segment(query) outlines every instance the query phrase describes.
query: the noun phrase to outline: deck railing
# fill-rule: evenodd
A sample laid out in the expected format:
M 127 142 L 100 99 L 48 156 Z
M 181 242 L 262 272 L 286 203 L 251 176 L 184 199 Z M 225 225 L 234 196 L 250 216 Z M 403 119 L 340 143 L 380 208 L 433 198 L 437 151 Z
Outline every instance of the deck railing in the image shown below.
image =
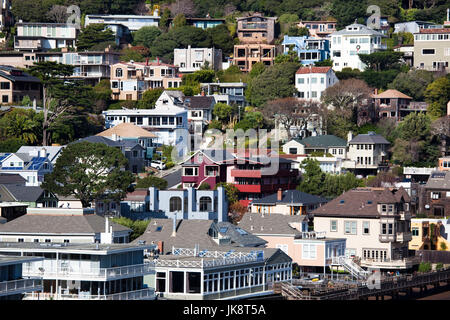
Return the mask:
M 17 293 L 35 291 L 41 291 L 42 289 L 42 279 L 19 279 L 21 280 L 17 280 L 2 282 L 0 282 L 0 296 L 9 295 Z
M 89 292 L 77 294 L 68 294 L 38 293 L 30 293 L 26 294 L 24 298 L 27 300 L 151 300 L 155 299 L 155 290 L 151 288 L 141 289 L 142 290 L 130 291 L 107 295 L 101 295 L 89 294 Z

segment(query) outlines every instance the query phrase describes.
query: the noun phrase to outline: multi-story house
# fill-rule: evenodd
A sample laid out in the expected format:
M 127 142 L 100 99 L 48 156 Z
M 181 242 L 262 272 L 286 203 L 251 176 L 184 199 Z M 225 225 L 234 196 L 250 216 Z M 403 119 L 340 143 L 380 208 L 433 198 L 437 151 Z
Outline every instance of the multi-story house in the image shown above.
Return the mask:
M 43 281 L 43 292 L 39 294 L 28 294 L 25 299 L 42 300 L 48 299 L 63 300 L 144 300 L 155 299 L 154 289 L 144 287 L 144 276 L 153 273 L 153 266 L 144 262 L 144 252 L 152 249 L 156 246 L 140 244 L 74 244 L 48 243 L 44 245 L 37 243 L 0 243 L 0 254 L 6 254 L 10 256 L 45 257 L 40 261 L 33 261 L 24 263 L 21 274 L 25 277 L 41 277 Z
M 308 99 L 319 102 L 324 91 L 329 87 L 333 86 L 339 81 L 331 67 L 314 67 L 310 65 L 305 67 L 300 67 L 297 71 L 295 75 L 295 86 L 298 92 L 297 95 L 300 98 L 304 99 Z
M 206 96 L 210 96 L 214 97 L 216 103 L 224 103 L 230 105 L 234 105 L 245 106 L 247 103 L 245 97 L 245 91 L 247 84 L 242 82 L 238 82 L 222 83 L 218 82 L 216 83 L 201 83 L 201 89 L 205 92 Z
M 436 171 L 432 172 L 424 188 L 423 198 L 422 203 L 423 207 L 419 210 L 424 213 L 428 216 L 443 217 L 449 216 L 450 212 L 450 171 Z
M 204 18 L 196 17 L 186 17 L 186 25 L 190 25 L 195 27 L 200 28 L 205 30 L 209 28 L 213 28 L 222 24 L 225 24 L 226 20 L 225 19 L 217 18 L 211 18 L 209 15 Z M 171 27 L 173 27 L 173 18 L 169 18 L 169 22 Z
M 276 17 L 264 17 L 259 13 L 254 13 L 253 15 L 237 18 L 237 34 L 240 45 L 234 45 L 233 64 L 238 66 L 241 71 L 247 72 L 251 71 L 253 64 L 260 62 L 268 66 L 273 65 L 276 54 L 276 48 L 273 44 L 275 37 L 275 25 Z
M 440 28 L 443 26 L 437 25 L 431 22 L 419 21 L 409 21 L 407 22 L 403 22 L 395 23 L 394 26 L 394 33 L 402 32 L 417 33 L 422 29 L 429 29 Z
M 413 257 L 409 257 L 408 244 L 411 239 L 410 223 L 411 219 L 409 204 L 410 200 L 408 195 L 404 189 L 372 188 L 357 188 L 348 191 L 335 199 L 313 211 L 314 219 L 314 232 L 324 232 L 332 237 L 347 239 L 345 256 L 356 258 L 362 267 L 388 270 L 399 269 L 409 269 L 419 262 Z
M 318 136 L 313 136 L 302 139 L 294 139 L 290 141 L 283 145 L 283 151 L 285 154 L 300 155 L 310 155 L 314 152 L 320 152 L 324 155 L 330 154 L 335 157 L 345 159 L 347 155 L 347 141 L 341 138 L 337 137 L 333 135 L 320 135 Z
M 373 132 L 369 132 L 368 134 L 360 134 L 353 138 L 353 134 L 350 132 L 348 136 L 348 146 L 347 157 L 343 164 L 343 167 L 356 173 L 366 175 L 370 173 L 375 173 L 381 170 L 387 169 L 388 165 L 388 146 L 391 144 L 382 136 Z
M 29 257 L 7 256 L 0 256 L 0 301 L 11 300 L 22 300 L 25 293 L 35 293 L 42 292 L 43 288 L 43 284 L 42 277 L 38 277 L 27 279 L 23 277 L 22 269 L 24 263 L 40 262 L 45 258 L 41 257 Z
M 76 79 L 81 79 L 92 85 L 97 84 L 100 80 L 105 79 L 109 80 L 112 75 L 110 72 L 111 65 L 118 63 L 120 54 L 118 52 L 114 52 L 108 48 L 103 51 L 101 51 L 67 52 L 67 49 L 62 48 L 61 52 L 40 52 L 36 53 L 36 62 L 45 61 L 51 61 L 74 66 L 74 72 L 71 78 Z
M 322 38 L 327 38 L 332 33 L 336 31 L 336 26 L 337 22 L 335 21 L 301 21 L 296 25 L 300 28 L 304 27 L 308 29 L 310 36 Z
M 228 221 L 228 204 L 224 188 L 220 187 L 215 190 L 197 190 L 191 187 L 180 189 L 159 190 L 153 187 L 147 189 L 138 189 L 128 195 L 121 204 L 121 214 L 134 219 L 151 218 L 191 219 L 212 220 L 221 222 Z
M 192 48 L 189 44 L 188 48 L 178 49 L 174 49 L 174 65 L 179 68 L 180 73 L 191 73 L 199 70 L 207 64 L 209 68 L 217 71 L 222 69 L 222 50 L 214 48 Z
M 3 104 L 20 103 L 26 95 L 33 101 L 39 102 L 41 99 L 41 85 L 39 79 L 24 72 L 20 69 L 9 66 L 0 65 L 0 91 L 1 99 L 0 103 Z
M 112 96 L 113 100 L 141 100 L 144 92 L 149 88 L 148 83 L 144 80 L 146 68 L 141 64 L 136 64 L 133 62 L 128 63 L 119 63 L 111 66 L 111 84 Z
M 370 54 L 380 50 L 384 50 L 388 47 L 382 43 L 382 39 L 387 37 L 381 33 L 360 24 L 355 23 L 347 26 L 342 30 L 334 32 L 330 35 L 332 40 L 331 43 L 331 58 L 333 61 L 333 69 L 336 71 L 340 71 L 344 68 L 349 68 L 358 69 L 363 72 L 366 66 L 359 58 L 358 54 Z
M 154 109 L 135 109 L 107 110 L 102 113 L 105 118 L 105 128 L 108 129 L 116 125 L 124 122 L 131 123 L 144 129 L 149 130 L 158 136 L 152 143 L 159 145 L 173 145 L 181 139 L 183 131 L 178 129 L 184 129 L 186 133 L 188 129 L 188 120 L 187 111 L 183 106 L 184 95 L 178 91 L 164 91 L 156 103 Z
M 330 49 L 329 40 L 325 39 L 307 36 L 299 37 L 292 37 L 285 35 L 282 44 L 283 50 L 283 54 L 287 54 L 290 50 L 296 52 L 302 65 L 307 65 L 312 64 L 313 66 L 315 62 L 319 62 L 330 58 Z
M 0 65 L 5 65 L 23 69 L 27 68 L 32 65 L 36 62 L 36 53 L 32 52 L 7 51 L 4 51 L 0 53 Z
M 279 189 L 276 193 L 262 198 L 254 200 L 250 203 L 250 212 L 256 213 L 269 214 L 276 213 L 274 214 L 293 215 L 307 215 L 316 208 L 326 203 L 328 201 L 323 198 L 305 193 L 298 190 L 284 190 Z M 307 229 L 301 231 L 308 231 Z
M 212 115 L 215 103 L 216 103 L 214 97 L 208 96 L 189 96 L 184 98 L 185 105 L 188 112 L 189 132 L 195 134 L 201 135 L 204 129 L 209 123 L 212 119 Z
M 56 162 L 58 158 L 61 154 L 64 148 L 64 146 L 45 146 L 45 151 L 46 149 L 48 159 L 50 160 L 53 165 L 57 163 Z M 21 146 L 17 151 L 16 153 L 28 153 L 33 152 L 35 153 L 42 149 L 42 147 L 38 146 Z
M 441 28 L 439 29 L 420 29 L 419 32 L 414 34 L 414 67 L 420 69 L 432 71 L 442 71 L 449 72 L 450 50 L 450 28 Z
M 439 158 L 438 163 L 438 170 L 441 171 L 450 171 L 450 157 L 441 157 L 443 158 Z
M 43 149 L 30 151 L 29 153 L 8 153 L 0 154 L 0 170 L 2 173 L 19 174 L 26 180 L 26 186 L 38 186 L 42 184 L 45 174 L 50 173 L 53 169 L 53 165 L 44 147 Z
M 182 81 L 182 77 L 178 73 L 178 69 L 175 65 L 162 63 L 160 61 L 158 57 L 155 61 L 145 63 L 149 70 L 145 75 L 145 79 L 148 83 L 149 88 L 166 88 L 164 89 L 173 88 L 177 88 L 181 86 Z
M 441 219 L 433 219 L 428 218 L 424 219 L 411 219 L 411 225 L 412 239 L 409 243 L 409 250 L 429 250 L 450 251 L 450 242 L 449 236 L 450 224 L 449 220 Z
M 394 89 L 389 89 L 379 94 L 372 95 L 372 100 L 377 113 L 379 118 L 393 118 L 398 121 L 402 120 L 406 116 L 412 112 L 426 112 L 428 106 L 426 102 L 414 102 L 412 98 Z
M 324 232 L 309 232 L 307 220 L 305 217 L 295 216 L 288 216 L 274 213 L 268 214 L 246 213 L 239 222 L 238 226 L 250 233 L 268 242 L 265 247 L 280 249 L 292 258 L 293 263 L 296 263 L 300 268 L 300 272 L 326 272 L 326 269 L 331 267 L 334 260 L 344 256 L 346 247 L 346 238 L 334 238 L 326 237 Z
M 14 49 L 20 51 L 47 51 L 53 49 L 66 48 L 70 47 L 75 48 L 76 46 L 77 28 L 73 25 L 62 23 L 40 23 L 24 22 L 20 21 L 19 23 L 16 23 L 17 32 L 14 43 Z
M 16 203 L 18 202 L 26 204 L 31 208 L 38 207 L 57 207 L 58 199 L 53 193 L 46 191 L 41 188 L 37 186 L 27 186 L 19 184 L 0 184 L 0 198 L 3 201 L 13 202 Z

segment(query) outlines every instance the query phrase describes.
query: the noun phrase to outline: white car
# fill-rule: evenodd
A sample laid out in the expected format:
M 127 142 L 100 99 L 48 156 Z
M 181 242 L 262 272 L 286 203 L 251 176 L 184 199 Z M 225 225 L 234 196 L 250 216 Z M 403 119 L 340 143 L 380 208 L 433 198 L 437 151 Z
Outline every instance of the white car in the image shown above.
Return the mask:
M 163 162 L 159 161 L 152 161 L 150 164 L 151 167 L 156 168 L 160 170 L 162 170 L 166 168 L 166 166 Z

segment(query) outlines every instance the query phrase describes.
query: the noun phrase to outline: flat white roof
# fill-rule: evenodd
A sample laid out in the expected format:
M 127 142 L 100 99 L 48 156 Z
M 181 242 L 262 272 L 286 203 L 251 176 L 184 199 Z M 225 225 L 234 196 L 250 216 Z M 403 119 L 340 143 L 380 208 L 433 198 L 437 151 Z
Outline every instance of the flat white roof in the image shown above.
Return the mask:
M 107 116 L 114 115 L 162 115 L 160 116 L 169 115 L 175 115 L 187 112 L 187 110 L 183 108 L 175 107 L 159 107 L 161 108 L 149 109 L 133 109 L 111 110 L 103 111 L 103 114 Z

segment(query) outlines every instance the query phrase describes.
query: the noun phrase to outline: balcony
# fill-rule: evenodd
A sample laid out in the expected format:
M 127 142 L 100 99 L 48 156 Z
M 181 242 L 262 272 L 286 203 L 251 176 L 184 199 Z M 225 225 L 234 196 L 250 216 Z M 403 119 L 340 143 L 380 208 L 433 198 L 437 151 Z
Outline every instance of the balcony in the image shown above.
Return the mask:
M 412 233 L 410 232 L 397 232 L 396 236 L 397 240 L 397 242 L 408 242 L 412 240 Z
M 146 288 L 141 290 L 131 291 L 108 295 L 92 295 L 87 292 L 80 292 L 80 294 L 63 294 L 41 293 L 29 293 L 25 295 L 24 300 L 51 300 L 49 299 L 58 300 L 155 300 L 155 293 L 154 289 L 150 288 Z
M 231 170 L 231 176 L 233 177 L 252 178 L 261 178 L 261 170 L 244 170 L 235 169 Z
M 246 184 L 248 185 L 240 184 L 234 184 L 234 186 L 240 191 L 238 192 L 249 193 L 261 193 L 261 185 L 254 185 Z
M 37 50 L 41 48 L 42 47 L 41 40 L 19 40 L 14 42 L 14 49 L 23 50 Z
M 379 241 L 383 243 L 392 242 L 396 242 L 397 240 L 396 238 L 396 234 L 380 234 L 379 237 Z
M 61 263 L 59 267 L 43 267 L 42 263 L 23 264 L 23 275 L 29 277 L 42 277 L 45 279 L 59 279 L 82 280 L 87 280 L 106 281 L 143 276 L 152 273 L 152 267 L 147 264 L 135 265 L 122 267 L 108 268 L 100 268 L 80 269 L 71 267 L 70 265 L 64 267 Z
M 384 269 L 407 269 L 411 267 L 420 263 L 420 257 L 413 256 L 415 257 L 410 257 L 402 259 L 361 259 L 361 266 L 366 267 Z
M 18 280 L 0 282 L 0 296 L 6 296 L 24 293 L 36 291 L 42 291 L 43 288 L 42 283 L 42 279 L 22 279 Z

